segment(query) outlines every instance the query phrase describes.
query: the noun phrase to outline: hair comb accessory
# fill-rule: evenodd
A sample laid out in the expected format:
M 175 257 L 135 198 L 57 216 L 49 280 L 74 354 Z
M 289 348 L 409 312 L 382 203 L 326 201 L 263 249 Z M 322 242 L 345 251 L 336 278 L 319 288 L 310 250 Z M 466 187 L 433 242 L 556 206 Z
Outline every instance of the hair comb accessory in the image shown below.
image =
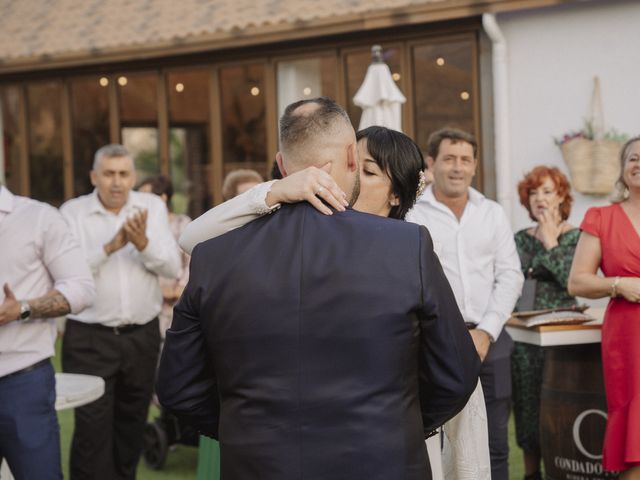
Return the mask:
M 419 180 L 417 188 L 417 195 L 415 196 L 419 197 L 424 191 L 427 185 L 427 183 L 425 175 L 423 170 L 420 170 L 419 175 Z

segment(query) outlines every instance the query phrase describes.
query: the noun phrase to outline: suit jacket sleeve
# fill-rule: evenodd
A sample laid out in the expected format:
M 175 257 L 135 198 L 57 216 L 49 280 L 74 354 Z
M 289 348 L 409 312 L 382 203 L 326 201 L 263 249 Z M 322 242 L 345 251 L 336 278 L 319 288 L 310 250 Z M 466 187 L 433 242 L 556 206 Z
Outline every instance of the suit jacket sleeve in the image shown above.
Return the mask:
M 420 398 L 424 430 L 427 435 L 453 417 L 464 407 L 477 385 L 480 368 L 480 360 L 458 307 L 453 293 L 437 257 L 434 252 L 431 238 L 425 227 L 420 226 L 420 251 L 421 307 L 418 313 L 421 333 L 420 361 Z
M 273 212 L 279 208 L 281 204 L 276 204 L 270 207 L 266 205 L 266 197 L 275 181 L 270 181 L 255 186 L 243 193 L 214 207 L 199 217 L 193 220 L 185 229 L 179 239 L 179 245 L 187 254 L 191 254 L 194 247 L 199 243 L 222 235 L 234 229 L 242 226 L 262 216 Z
M 190 275 L 190 279 L 180 299 L 174 308 L 172 325 L 167 332 L 159 367 L 156 389 L 159 400 L 163 407 L 183 421 L 195 427 L 200 433 L 218 439 L 219 399 L 212 358 L 209 353 L 201 322 L 201 281 L 197 266 L 208 264 L 200 259 L 200 250 L 196 249 L 192 258 Z

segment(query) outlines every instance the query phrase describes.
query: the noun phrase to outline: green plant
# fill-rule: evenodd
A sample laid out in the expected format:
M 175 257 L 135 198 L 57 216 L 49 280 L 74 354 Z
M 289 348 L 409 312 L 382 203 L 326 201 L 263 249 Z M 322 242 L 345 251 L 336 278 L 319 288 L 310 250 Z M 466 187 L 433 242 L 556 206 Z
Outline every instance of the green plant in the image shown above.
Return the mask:
M 554 137 L 554 141 L 557 146 L 560 146 L 569 141 L 578 138 L 582 138 L 590 140 L 595 140 L 595 129 L 592 121 L 585 119 L 583 128 L 579 130 L 571 131 L 560 137 Z M 604 133 L 603 139 L 620 143 L 624 143 L 629 139 L 629 135 L 619 132 L 617 129 L 613 128 Z

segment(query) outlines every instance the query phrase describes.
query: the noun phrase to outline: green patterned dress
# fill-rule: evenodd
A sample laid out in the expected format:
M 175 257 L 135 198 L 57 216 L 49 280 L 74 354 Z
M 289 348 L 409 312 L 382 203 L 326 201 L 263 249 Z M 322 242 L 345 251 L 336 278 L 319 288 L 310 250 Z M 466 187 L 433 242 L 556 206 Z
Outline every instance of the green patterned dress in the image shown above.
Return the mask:
M 572 229 L 562 234 L 558 240 L 559 245 L 547 251 L 542 243 L 525 229 L 515 233 L 515 242 L 525 277 L 531 277 L 537 280 L 534 304 L 534 309 L 543 309 L 576 305 L 576 299 L 567 293 L 568 278 L 576 246 L 580 233 L 580 229 Z M 512 372 L 513 400 L 517 445 L 526 452 L 540 453 L 539 428 L 540 396 L 546 348 L 524 343 L 516 342 L 512 357 Z

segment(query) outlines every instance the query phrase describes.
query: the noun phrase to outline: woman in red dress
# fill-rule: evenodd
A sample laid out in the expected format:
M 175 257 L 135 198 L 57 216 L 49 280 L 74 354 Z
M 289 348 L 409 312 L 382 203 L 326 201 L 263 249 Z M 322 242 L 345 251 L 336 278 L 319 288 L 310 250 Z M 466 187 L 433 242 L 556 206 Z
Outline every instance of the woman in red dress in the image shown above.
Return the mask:
M 592 298 L 612 297 L 606 310 L 602 333 L 602 355 L 608 414 L 603 453 L 603 465 L 606 470 L 623 472 L 619 479 L 630 480 L 640 479 L 640 139 L 636 136 L 624 145 L 621 155 L 622 171 L 618 182 L 619 198 L 610 206 L 588 209 L 581 227 L 582 233 L 577 246 L 569 281 L 569 292 L 574 295 Z M 597 275 L 598 267 L 602 270 L 604 277 Z

